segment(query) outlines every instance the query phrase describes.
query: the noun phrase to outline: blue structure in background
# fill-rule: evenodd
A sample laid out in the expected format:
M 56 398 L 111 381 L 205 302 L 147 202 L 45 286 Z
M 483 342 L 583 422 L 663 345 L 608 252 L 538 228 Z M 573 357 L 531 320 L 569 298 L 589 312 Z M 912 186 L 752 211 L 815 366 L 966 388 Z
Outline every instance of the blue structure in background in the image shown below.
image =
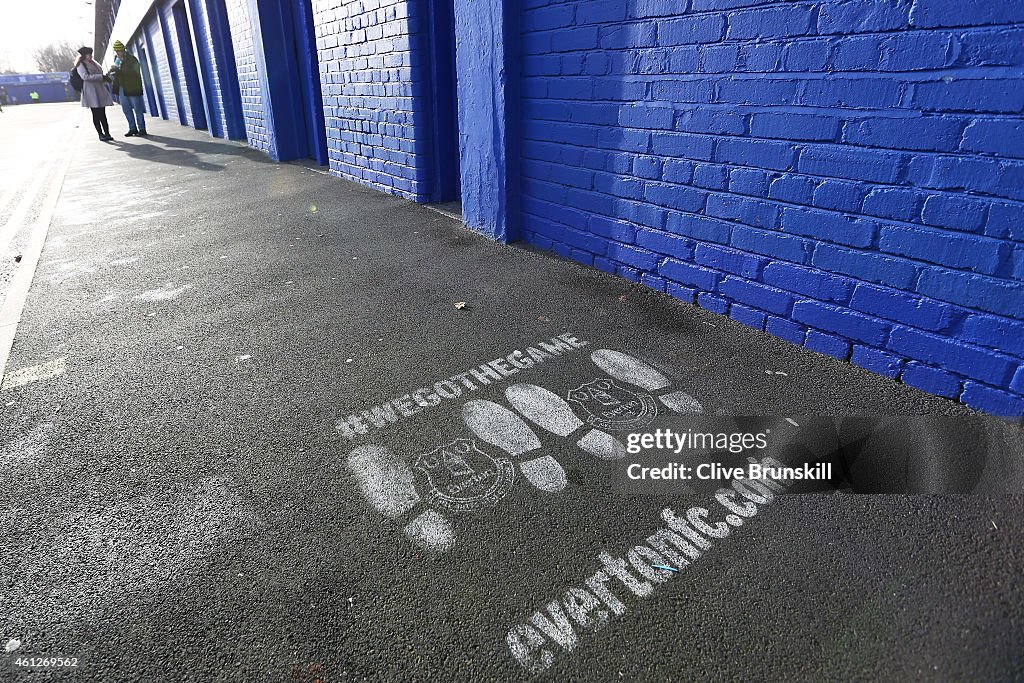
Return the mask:
M 22 104 L 64 102 L 76 99 L 76 94 L 70 86 L 67 73 L 40 73 L 38 74 L 0 74 L 0 85 L 5 88 L 8 98 L 8 104 L 13 105 Z M 33 100 L 31 96 L 33 92 L 38 94 L 38 99 Z
M 645 285 L 789 341 L 1001 416 L 1024 416 L 1024 5 L 1016 0 L 799 0 L 751 2 L 716 0 L 384 0 L 122 0 L 112 35 L 145 50 L 150 107 L 219 136 L 240 137 L 277 159 L 311 158 L 339 176 L 422 203 L 461 198 L 465 224 L 495 239 L 524 242 Z

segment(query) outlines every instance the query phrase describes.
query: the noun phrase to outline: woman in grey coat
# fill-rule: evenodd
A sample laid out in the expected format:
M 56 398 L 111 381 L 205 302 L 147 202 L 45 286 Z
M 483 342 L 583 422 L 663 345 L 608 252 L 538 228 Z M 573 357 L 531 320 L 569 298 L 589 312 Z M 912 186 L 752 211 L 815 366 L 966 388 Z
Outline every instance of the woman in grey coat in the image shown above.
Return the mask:
M 83 47 L 79 49 L 79 56 L 76 61 L 75 68 L 83 81 L 83 86 L 81 96 L 81 105 L 91 109 L 94 125 L 101 141 L 110 141 L 114 139 L 110 134 L 105 108 L 113 104 L 112 96 L 107 86 L 102 67 L 93 58 L 93 48 Z

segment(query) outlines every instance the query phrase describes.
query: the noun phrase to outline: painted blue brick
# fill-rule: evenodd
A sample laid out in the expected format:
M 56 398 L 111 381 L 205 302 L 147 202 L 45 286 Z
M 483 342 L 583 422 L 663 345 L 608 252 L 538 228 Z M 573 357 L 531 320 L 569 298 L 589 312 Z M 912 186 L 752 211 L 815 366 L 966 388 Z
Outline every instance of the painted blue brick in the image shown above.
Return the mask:
M 952 267 L 970 269 L 983 273 L 994 274 L 1007 254 L 1007 245 L 1003 242 L 984 237 L 924 229 L 917 229 L 900 225 L 883 225 L 879 234 L 879 249 L 888 253 L 899 255 Z
M 849 301 L 853 286 L 851 279 L 819 270 L 777 261 L 767 264 L 763 272 L 762 281 L 788 291 L 799 293 L 820 301 L 842 303 Z
M 813 247 L 813 242 L 805 239 L 768 230 L 763 230 L 741 226 L 737 226 L 732 229 L 730 244 L 735 248 L 786 260 L 797 263 L 804 263 L 808 261 Z
M 727 313 L 729 306 L 727 301 L 721 298 L 705 292 L 698 292 L 696 299 L 697 304 L 702 308 L 711 312 L 723 315 Z
M 836 34 L 845 35 L 854 33 L 886 31 L 902 28 L 907 25 L 910 8 L 910 3 L 889 2 L 879 2 L 875 0 L 848 0 L 841 2 L 830 2 L 822 3 L 819 12 L 817 27 L 819 35 Z
M 785 71 L 816 72 L 825 69 L 832 51 L 832 46 L 828 40 L 818 40 L 812 41 L 808 40 L 789 44 L 785 48 L 784 59 Z M 770 71 L 776 70 L 774 64 L 763 70 Z
M 981 314 L 972 314 L 964 322 L 961 337 L 966 341 L 979 345 L 1002 351 L 1024 359 L 1024 322 L 1011 320 L 1007 318 Z
M 961 381 L 957 376 L 939 369 L 917 363 L 911 362 L 905 366 L 900 376 L 901 381 L 905 384 L 929 393 L 949 398 L 957 397 L 960 392 Z
M 688 303 L 693 303 L 696 297 L 697 293 L 695 289 L 687 287 L 671 282 L 667 282 L 665 291 L 672 297 Z
M 626 221 L 610 219 L 606 217 L 593 215 L 589 216 L 587 225 L 590 232 L 617 242 L 626 243 L 634 243 L 637 230 L 635 226 Z
M 666 229 L 670 232 L 686 236 L 702 241 L 723 244 L 729 243 L 732 227 L 729 223 L 716 219 L 690 214 L 672 213 L 667 216 Z
M 898 155 L 881 153 L 875 151 L 833 148 L 809 148 L 801 154 L 798 167 L 801 172 L 830 177 L 869 181 L 881 183 L 894 183 L 897 179 L 902 158 Z
M 898 33 L 891 35 L 884 40 L 881 47 L 882 55 L 880 70 L 898 72 L 932 70 L 939 69 L 952 64 L 957 55 L 958 42 L 949 34 L 937 33 L 915 32 L 913 33 Z
M 948 328 L 963 316 L 958 309 L 951 305 L 924 299 L 897 290 L 864 284 L 859 284 L 854 292 L 850 306 L 856 310 L 925 330 L 940 331 Z
M 975 347 L 940 336 L 904 327 L 895 327 L 886 347 L 908 357 L 970 377 L 975 378 L 997 387 L 1007 387 L 1017 364 L 1007 356 Z
M 663 169 L 663 180 L 674 183 L 687 184 L 691 182 L 696 166 L 695 162 L 677 159 L 669 159 L 664 162 Z
M 934 267 L 923 269 L 917 287 L 919 293 L 939 299 L 988 312 L 1024 320 L 1024 283 L 1009 281 Z
M 793 303 L 793 296 L 779 289 L 763 285 L 744 279 L 728 275 L 718 286 L 718 293 L 733 301 L 738 301 L 760 310 L 774 313 L 780 315 L 786 315 Z
M 607 243 L 607 257 L 611 259 L 628 265 L 643 271 L 653 271 L 657 267 L 658 259 L 658 255 L 650 250 L 634 247 L 630 245 L 624 245 L 616 243 Z
M 962 140 L 961 149 L 965 151 L 993 154 L 1011 157 L 1024 158 L 1024 122 L 1019 120 L 991 119 L 973 120 L 967 127 Z
M 834 117 L 805 114 L 779 113 L 754 113 L 751 119 L 751 134 L 756 137 L 777 138 L 789 140 L 824 141 L 832 141 L 838 138 L 839 120 Z
M 576 24 L 603 23 L 610 23 L 625 20 L 627 8 L 625 4 L 616 0 L 606 0 L 600 1 L 593 0 L 589 2 L 576 4 Z
M 736 40 L 782 37 L 806 35 L 811 31 L 815 21 L 815 9 L 808 5 L 796 5 L 788 7 L 778 7 L 731 13 L 729 17 L 728 38 Z
M 735 168 L 730 171 L 728 185 L 729 191 L 736 194 L 767 197 L 769 190 L 770 175 L 763 171 L 755 169 Z
M 913 106 L 929 111 L 1001 113 L 1016 113 L 1024 109 L 1024 89 L 1020 88 L 1020 81 L 1012 79 L 994 79 L 964 79 L 948 82 L 941 80 L 916 84 L 912 101 Z
M 665 20 L 658 22 L 658 41 L 660 46 L 683 45 L 716 42 L 722 38 L 726 27 L 726 20 L 723 15 L 710 15 L 685 17 L 681 19 Z
M 807 333 L 804 343 L 805 347 L 811 350 L 843 360 L 846 360 L 850 354 L 850 343 L 839 337 L 821 332 L 810 328 Z
M 694 260 L 699 264 L 721 271 L 732 273 L 753 279 L 757 278 L 761 270 L 767 262 L 767 259 L 750 255 L 738 250 L 706 244 L 698 244 L 694 252 Z
M 595 257 L 593 265 L 597 269 L 610 274 L 616 274 L 616 264 L 612 261 L 606 258 L 600 257 Z M 550 247 L 542 247 L 546 249 Z
M 712 159 L 715 142 L 715 138 L 704 135 L 685 133 L 654 133 L 651 137 L 651 152 L 670 157 L 685 157 L 689 159 L 706 160 Z
M 765 328 L 766 332 L 791 343 L 803 346 L 806 337 L 807 331 L 805 327 L 795 323 L 785 318 L 773 316 L 768 316 Z
M 997 160 L 983 157 L 951 156 L 914 156 L 908 165 L 906 175 L 908 182 L 918 186 L 946 190 L 965 190 L 991 194 L 997 193 L 1001 170 Z
M 666 258 L 658 268 L 658 273 L 667 279 L 680 284 L 690 286 L 700 290 L 709 291 L 714 291 L 722 274 L 713 270 L 671 258 Z
M 883 346 L 891 328 L 889 324 L 845 308 L 813 301 L 804 300 L 794 303 L 792 311 L 792 318 L 811 327 L 835 333 L 845 338 L 861 341 L 870 346 Z
M 716 165 L 700 164 L 695 167 L 692 183 L 698 187 L 709 189 L 722 190 L 726 188 L 728 184 L 728 168 Z
M 743 135 L 746 130 L 746 116 L 736 112 L 703 109 L 701 110 L 688 110 L 681 112 L 676 121 L 676 129 L 681 131 L 725 135 Z
M 666 288 L 666 281 L 662 278 L 646 273 L 642 273 L 640 283 L 654 290 L 664 292 Z
M 812 202 L 815 207 L 853 213 L 859 212 L 868 190 L 862 183 L 851 182 L 836 180 L 826 180 L 817 186 L 813 195 Z
M 656 25 L 650 21 L 645 23 L 632 23 L 623 25 L 602 27 L 599 34 L 600 48 L 607 49 L 638 48 L 650 47 L 656 44 Z
M 988 216 L 985 228 L 985 234 L 992 237 L 1024 241 L 1024 203 L 1000 203 L 992 203 L 989 207 Z
M 812 260 L 813 265 L 824 270 L 848 275 L 871 282 L 888 285 L 900 289 L 909 289 L 917 276 L 917 268 L 910 262 L 903 260 L 881 256 L 876 253 L 857 251 L 822 244 L 815 249 Z
M 910 22 L 912 26 L 926 28 L 998 24 L 1024 21 L 1024 7 L 1015 2 L 964 2 L 960 0 L 916 0 L 910 14 Z
M 737 303 L 732 303 L 729 309 L 729 317 L 747 326 L 760 330 L 764 328 L 766 320 L 766 314 L 762 312 Z
M 1011 389 L 1020 394 L 1024 395 L 1024 364 L 1018 369 L 1011 383 Z
M 876 229 L 875 222 L 855 217 L 825 212 L 793 208 L 785 210 L 782 215 L 782 228 L 787 232 L 810 237 L 814 237 L 841 244 L 857 247 L 867 247 L 872 243 Z
M 868 215 L 906 221 L 912 221 L 919 214 L 922 197 L 920 192 L 911 189 L 895 188 L 881 188 L 871 190 L 864 200 L 861 210 Z
M 882 38 L 878 36 L 867 36 L 863 37 L 855 37 L 841 42 L 836 45 L 834 54 L 832 58 L 832 66 L 838 71 L 878 71 L 880 66 Z
M 723 194 L 713 194 L 708 197 L 706 213 L 716 217 L 740 222 L 746 225 L 757 227 L 770 228 L 778 224 L 780 213 L 780 207 L 772 202 Z
M 583 264 L 591 266 L 593 265 L 594 255 L 590 253 L 576 249 L 571 249 L 570 258 L 575 261 Z
M 874 118 L 861 120 L 845 126 L 844 141 L 853 144 L 890 149 L 903 149 L 937 151 L 952 151 L 958 148 L 965 123 L 957 119 L 939 116 L 925 116 L 914 118 Z
M 812 201 L 813 193 L 817 185 L 815 179 L 804 176 L 784 175 L 772 181 L 769 190 L 769 198 L 800 204 L 805 204 L 809 205 Z
M 903 360 L 899 356 L 869 347 L 854 345 L 851 357 L 851 362 L 858 366 L 880 375 L 891 378 L 897 378 L 903 366 Z
M 672 130 L 674 126 L 675 115 L 673 109 L 666 107 L 625 107 L 619 110 L 618 117 L 620 125 L 628 127 L 655 129 Z
M 617 267 L 616 274 L 628 280 L 639 283 L 641 278 L 642 273 L 638 270 L 627 266 L 618 265 Z
M 925 199 L 922 216 L 924 223 L 934 226 L 974 232 L 981 229 L 985 225 L 988 203 L 968 197 L 945 195 L 931 195 Z
M 964 385 L 964 390 L 960 397 L 962 402 L 974 408 L 999 416 L 1017 418 L 1024 416 L 1024 398 L 1019 394 L 1013 394 L 998 390 L 973 381 L 966 381 Z
M 649 183 L 645 189 L 644 196 L 647 201 L 657 205 L 688 212 L 697 212 L 703 210 L 707 197 L 707 193 L 699 190 L 683 186 L 658 183 Z
M 685 260 L 689 259 L 694 249 L 694 244 L 692 240 L 676 235 L 664 232 L 641 229 L 636 232 L 636 245 L 661 254 L 668 255 Z
M 718 144 L 714 159 L 720 162 L 731 163 L 778 170 L 785 170 L 790 168 L 794 165 L 797 155 L 797 147 L 792 144 L 780 142 L 734 138 L 722 139 Z

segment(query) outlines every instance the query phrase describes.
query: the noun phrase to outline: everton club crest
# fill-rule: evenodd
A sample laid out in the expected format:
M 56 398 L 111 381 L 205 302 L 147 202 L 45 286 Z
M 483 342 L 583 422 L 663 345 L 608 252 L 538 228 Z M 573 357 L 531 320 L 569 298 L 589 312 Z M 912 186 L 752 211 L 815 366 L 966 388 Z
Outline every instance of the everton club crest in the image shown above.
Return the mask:
M 455 512 L 472 510 L 494 505 L 509 493 L 514 477 L 514 469 L 510 459 L 496 459 L 477 448 L 475 441 L 463 438 L 418 456 L 413 467 L 426 478 L 429 492 L 425 496 L 426 502 Z
M 646 393 L 640 393 L 621 387 L 611 379 L 599 378 L 586 383 L 568 393 L 568 400 L 582 410 L 588 424 L 601 429 L 614 430 L 635 430 L 649 424 L 657 415 L 657 406 L 652 396 Z

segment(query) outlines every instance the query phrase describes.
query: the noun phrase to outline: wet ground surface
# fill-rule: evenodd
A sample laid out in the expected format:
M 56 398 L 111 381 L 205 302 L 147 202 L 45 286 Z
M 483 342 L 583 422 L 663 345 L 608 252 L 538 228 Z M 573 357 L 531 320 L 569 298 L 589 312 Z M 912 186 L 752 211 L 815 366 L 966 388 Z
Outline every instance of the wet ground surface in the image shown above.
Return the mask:
M 6 370 L 36 381 L 8 383 L 0 394 L 0 504 L 2 511 L 0 634 L 3 680 L 281 681 L 408 680 L 1013 680 L 1024 675 L 1024 543 L 1020 496 L 775 495 L 742 520 L 704 487 L 653 495 L 624 493 L 615 483 L 627 458 L 606 460 L 608 442 L 576 444 L 593 429 L 565 417 L 566 408 L 621 439 L 629 429 L 674 425 L 671 395 L 684 392 L 709 415 L 775 415 L 776 432 L 798 429 L 781 416 L 874 414 L 966 417 L 965 409 L 582 266 L 481 238 L 436 212 L 167 122 L 152 122 L 150 138 L 96 142 L 85 111 L 40 105 L 38 114 L 2 121 L 4 194 L 25 150 L 7 142 L 36 135 L 58 142 L 73 118 L 82 129 L 53 155 L 73 154 Z M 628 556 L 669 524 L 666 507 L 680 516 L 702 507 L 714 533 L 690 541 L 698 556 L 680 572 L 640 570 Z M 528 387 L 546 388 L 566 402 L 579 389 L 610 380 L 596 396 L 648 407 L 617 422 L 588 400 L 564 405 Z M 997 490 L 1020 475 L 1016 461 L 996 457 L 981 469 L 982 490 Z M 19 668 L 17 658 L 76 657 L 77 668 Z M 16 176 L 14 201 L 30 190 L 28 173 Z

